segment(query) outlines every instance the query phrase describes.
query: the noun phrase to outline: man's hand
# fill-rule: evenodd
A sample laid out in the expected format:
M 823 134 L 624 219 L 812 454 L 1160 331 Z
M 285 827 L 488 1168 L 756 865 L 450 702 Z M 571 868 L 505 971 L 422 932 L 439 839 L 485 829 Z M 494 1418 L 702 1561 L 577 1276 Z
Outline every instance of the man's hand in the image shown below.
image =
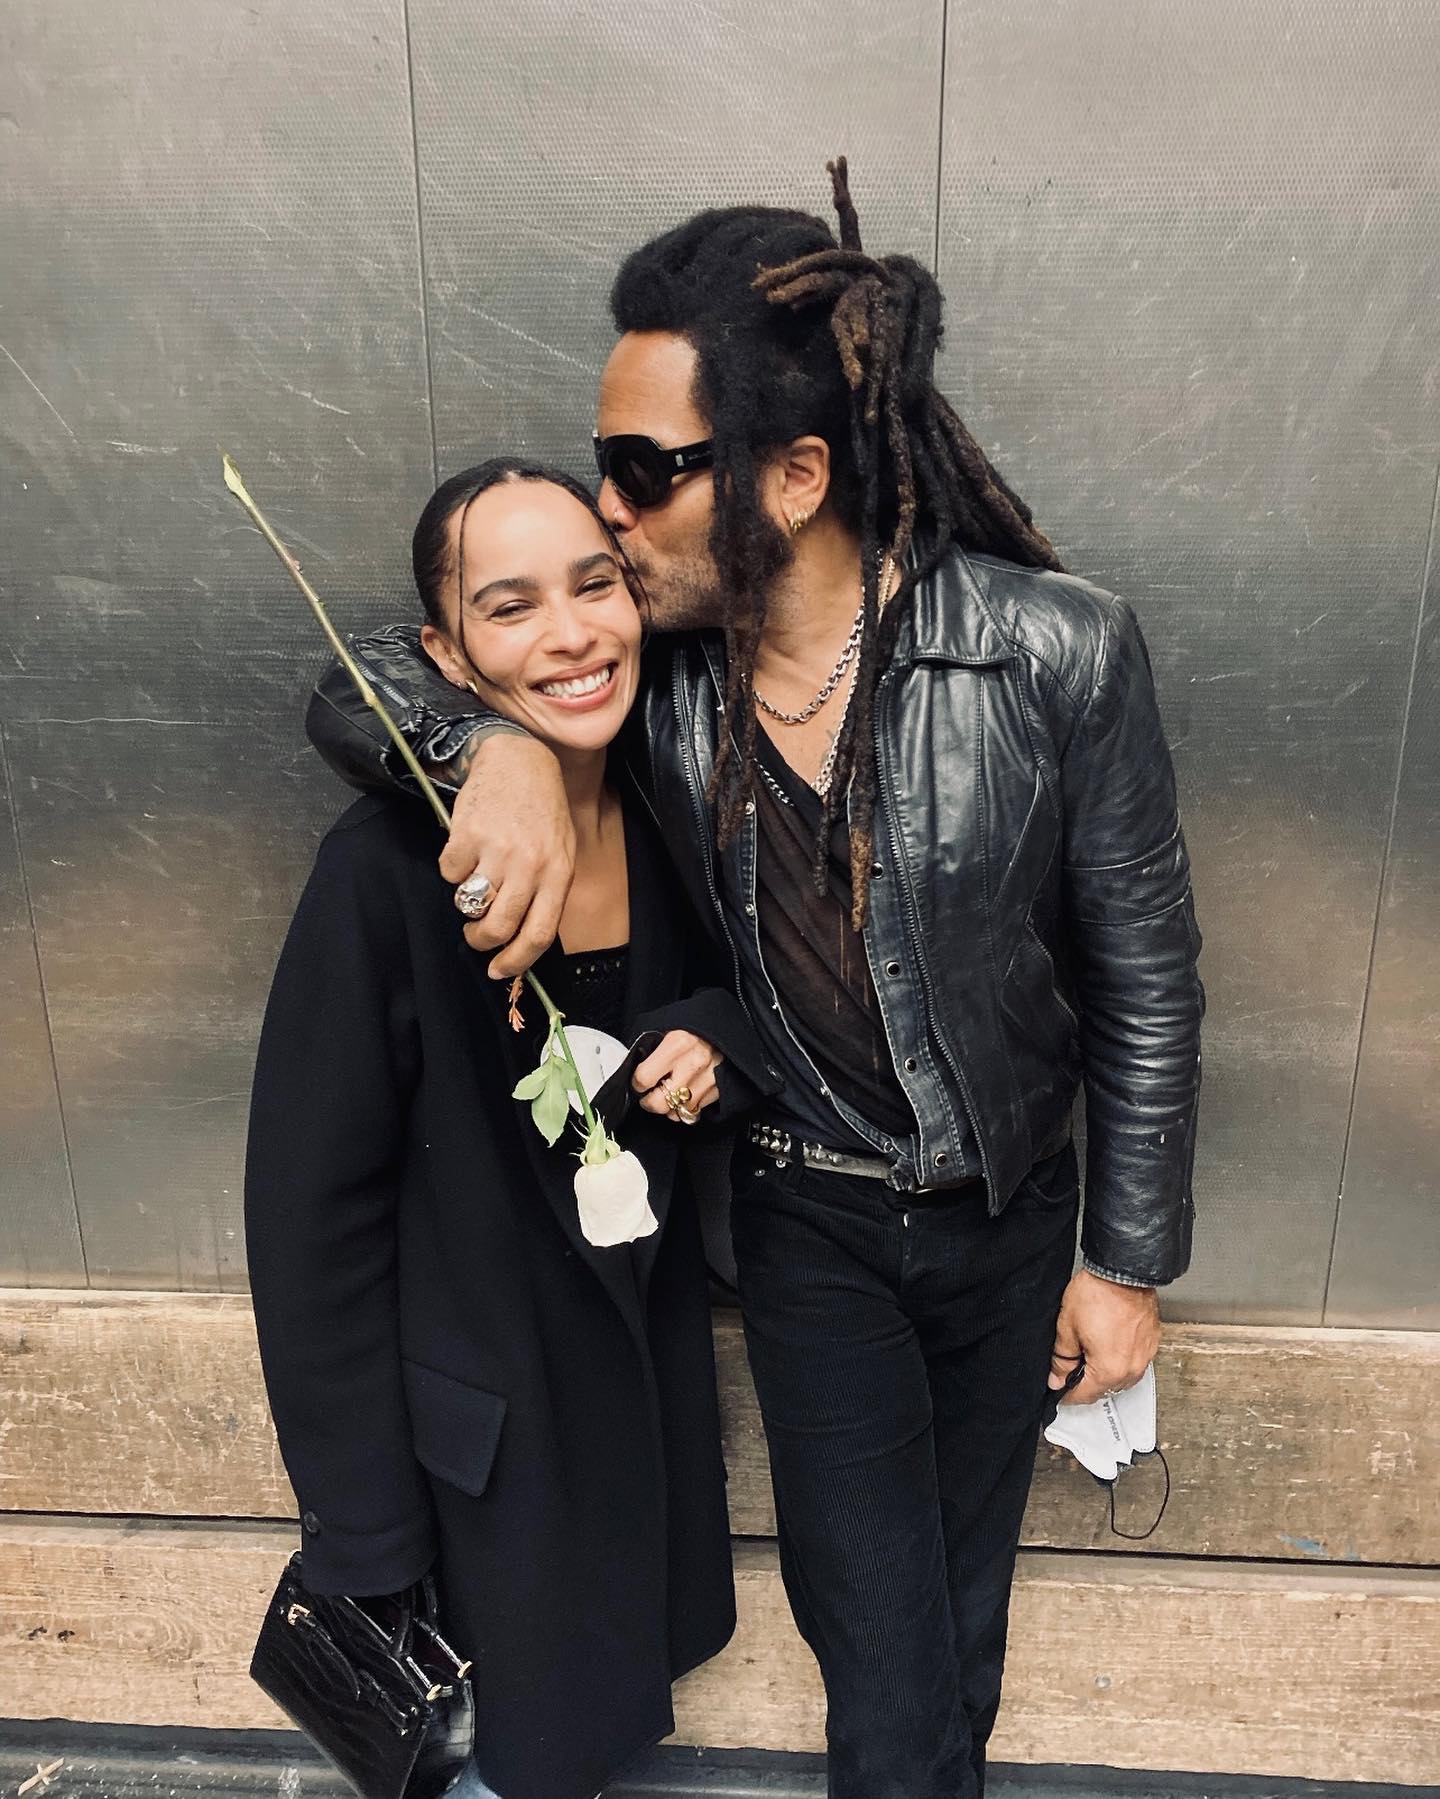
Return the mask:
M 453 809 L 450 835 L 438 865 L 444 878 L 458 885 L 474 875 L 484 875 L 497 891 L 485 918 L 467 923 L 463 932 L 471 948 L 482 953 L 498 950 L 486 971 L 495 979 L 511 979 L 525 972 L 555 940 L 572 881 L 575 857 L 575 833 L 559 764 L 551 750 L 532 738 L 498 732 L 481 739 Z
M 1108 1281 L 1083 1269 L 1073 1275 L 1063 1297 L 1057 1325 L 1048 1386 L 1053 1390 L 1061 1388 L 1083 1354 L 1085 1370 L 1083 1379 L 1062 1399 L 1061 1404 L 1091 1403 L 1108 1393 L 1134 1386 L 1157 1353 L 1162 1335 L 1156 1289 L 1135 1288 Z

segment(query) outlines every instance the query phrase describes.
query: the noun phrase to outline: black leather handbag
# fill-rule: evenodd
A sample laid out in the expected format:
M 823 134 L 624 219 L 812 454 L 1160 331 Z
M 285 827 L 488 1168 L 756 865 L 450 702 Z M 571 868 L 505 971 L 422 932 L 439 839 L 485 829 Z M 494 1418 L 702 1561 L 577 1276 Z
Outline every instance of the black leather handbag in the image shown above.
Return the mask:
M 438 1633 L 435 1586 L 429 1575 L 402 1593 L 359 1603 L 347 1597 L 314 1595 L 303 1586 L 301 1554 L 291 1556 L 269 1605 L 251 1661 L 250 1676 L 354 1786 L 363 1799 L 436 1799 L 458 1776 L 472 1755 L 474 1735 L 473 1697 L 465 1676 L 469 1667 Z

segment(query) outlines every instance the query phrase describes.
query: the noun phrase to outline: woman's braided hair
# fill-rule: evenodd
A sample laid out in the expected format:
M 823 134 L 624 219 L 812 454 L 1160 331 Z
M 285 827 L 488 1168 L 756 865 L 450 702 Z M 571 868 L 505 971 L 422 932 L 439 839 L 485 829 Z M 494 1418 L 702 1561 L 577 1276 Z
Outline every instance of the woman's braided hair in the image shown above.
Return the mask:
M 631 254 L 611 290 L 612 313 L 619 331 L 665 331 L 685 336 L 698 353 L 697 403 L 710 424 L 715 450 L 715 499 L 710 548 L 729 600 L 725 724 L 733 754 L 718 756 L 710 793 L 722 846 L 735 837 L 753 786 L 756 722 L 751 683 L 770 587 L 789 557 L 788 542 L 759 502 L 759 477 L 773 448 L 810 433 L 827 441 L 831 462 L 829 503 L 862 544 L 863 620 L 854 692 L 838 746 L 813 862 L 817 887 L 823 892 L 831 830 L 849 796 L 853 925 L 862 928 L 867 910 L 877 775 L 873 712 L 878 681 L 892 653 L 908 597 L 954 542 L 1028 566 L 1060 569 L 1054 548 L 934 384 L 934 364 L 942 333 L 942 296 L 932 272 L 908 256 L 873 257 L 864 253 L 844 157 L 828 165 L 841 238 L 812 215 L 763 207 L 704 212 Z M 917 555 L 882 614 L 879 571 L 886 552 L 899 572 L 913 543 Z

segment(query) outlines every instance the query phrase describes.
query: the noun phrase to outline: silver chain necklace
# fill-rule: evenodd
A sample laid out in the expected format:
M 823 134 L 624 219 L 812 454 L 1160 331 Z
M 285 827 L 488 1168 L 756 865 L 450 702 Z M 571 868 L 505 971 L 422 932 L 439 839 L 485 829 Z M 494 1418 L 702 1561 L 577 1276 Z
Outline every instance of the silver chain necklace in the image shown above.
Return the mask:
M 827 753 L 816 778 L 815 789 L 822 799 L 827 798 L 833 775 L 841 739 L 855 691 L 855 681 L 853 677 Z
M 861 602 L 850 632 L 833 669 L 813 699 L 797 712 L 787 712 L 769 703 L 752 683 L 752 689 L 756 703 L 768 716 L 783 724 L 795 726 L 809 722 L 832 697 L 857 653 L 863 632 L 864 614 L 863 583 Z M 884 605 L 891 569 L 891 562 L 888 554 L 881 559 L 879 584 L 880 602 Z
M 828 795 L 838 754 L 840 737 L 853 699 L 854 685 L 853 679 L 842 713 L 824 760 L 814 783 L 814 790 L 822 800 Z M 791 807 L 793 803 L 784 789 L 761 761 L 757 761 L 756 769 L 766 787 L 778 802 L 787 807 Z

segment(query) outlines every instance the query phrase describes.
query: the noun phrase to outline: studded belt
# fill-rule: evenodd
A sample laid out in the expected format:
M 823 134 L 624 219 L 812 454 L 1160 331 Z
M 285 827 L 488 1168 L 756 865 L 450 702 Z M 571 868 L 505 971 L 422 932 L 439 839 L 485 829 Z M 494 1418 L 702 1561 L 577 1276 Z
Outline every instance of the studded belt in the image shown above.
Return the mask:
M 849 1153 L 798 1139 L 786 1130 L 757 1121 L 750 1124 L 747 1133 L 747 1143 L 773 1157 L 782 1166 L 796 1160 L 809 1168 L 890 1182 L 892 1171 L 890 1163 L 882 1156 Z

